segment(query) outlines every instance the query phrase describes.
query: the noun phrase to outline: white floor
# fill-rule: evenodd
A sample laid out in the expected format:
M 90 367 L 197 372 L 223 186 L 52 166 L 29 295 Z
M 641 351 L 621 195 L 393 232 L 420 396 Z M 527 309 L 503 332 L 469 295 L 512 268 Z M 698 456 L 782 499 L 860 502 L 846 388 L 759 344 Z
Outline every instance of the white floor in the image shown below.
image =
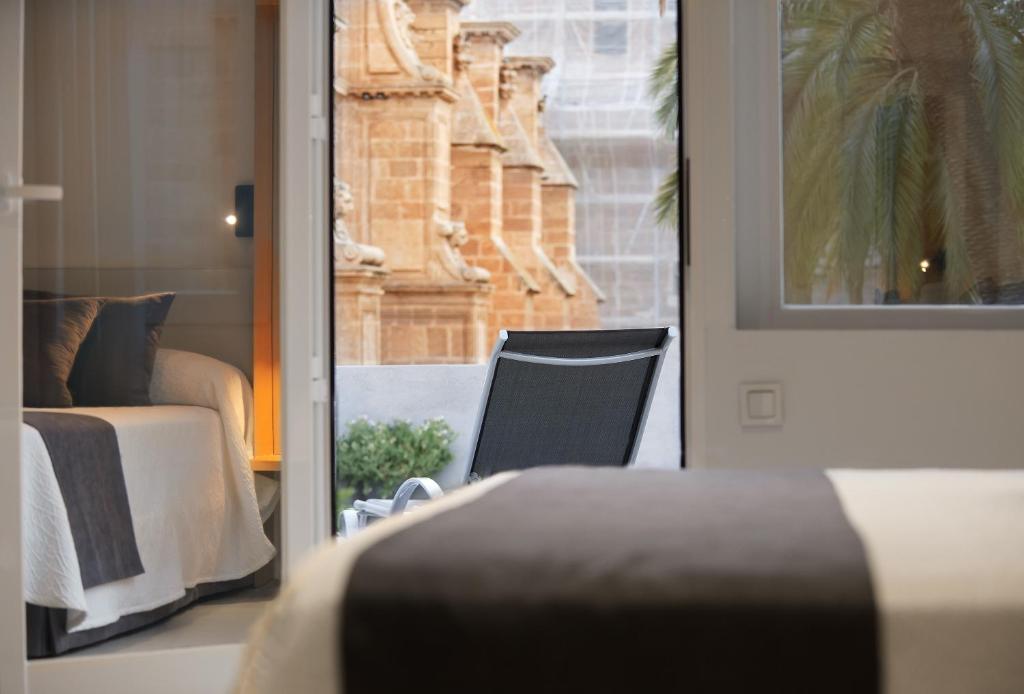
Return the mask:
M 150 694 L 225 694 L 230 691 L 248 631 L 276 592 L 277 586 L 273 584 L 265 587 L 199 603 L 153 627 L 60 657 L 30 661 L 27 667 L 31 694 L 57 694 L 74 691 L 78 694 L 133 694 L 144 691 Z
M 63 659 L 111 654 L 138 653 L 148 651 L 243 643 L 250 628 L 278 588 L 275 584 L 269 586 L 198 603 L 158 625 L 66 655 Z

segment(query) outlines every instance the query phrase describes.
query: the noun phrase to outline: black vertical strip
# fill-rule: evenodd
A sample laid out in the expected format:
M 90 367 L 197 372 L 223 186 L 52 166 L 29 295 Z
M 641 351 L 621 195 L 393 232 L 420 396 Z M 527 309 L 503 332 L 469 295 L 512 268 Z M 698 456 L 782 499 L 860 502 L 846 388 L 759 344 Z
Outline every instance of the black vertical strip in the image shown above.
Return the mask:
M 684 23 L 685 3 L 677 3 L 676 13 L 677 46 L 678 54 L 677 67 L 680 86 L 680 96 L 683 102 L 680 106 L 677 161 L 682 162 L 680 188 L 681 202 L 683 209 L 679 220 L 680 228 L 680 236 L 677 278 L 677 287 L 679 295 L 679 332 L 680 376 L 679 380 L 680 396 L 680 418 L 679 427 L 681 443 L 681 453 L 680 468 L 686 468 L 687 449 L 686 444 L 686 430 L 687 406 L 685 381 L 686 351 L 686 307 L 684 291 L 685 284 L 684 272 L 691 265 L 690 244 L 690 163 L 688 155 L 686 137 L 686 113 L 684 56 Z
M 328 319 L 330 324 L 328 338 L 330 367 L 328 376 L 330 408 L 329 437 L 331 450 L 330 459 L 331 534 L 336 536 L 339 530 L 336 488 L 338 483 L 337 477 L 336 444 L 337 435 L 336 426 L 337 415 L 336 402 L 336 366 L 335 362 L 337 331 L 338 327 L 335 323 L 335 262 L 333 248 L 334 199 L 333 190 L 333 182 L 336 174 L 335 167 L 336 146 L 334 120 L 335 116 L 334 65 L 334 13 L 333 2 L 325 3 L 327 40 L 326 92 L 329 96 L 329 104 L 327 110 L 328 174 L 328 202 L 327 253 L 329 274 Z

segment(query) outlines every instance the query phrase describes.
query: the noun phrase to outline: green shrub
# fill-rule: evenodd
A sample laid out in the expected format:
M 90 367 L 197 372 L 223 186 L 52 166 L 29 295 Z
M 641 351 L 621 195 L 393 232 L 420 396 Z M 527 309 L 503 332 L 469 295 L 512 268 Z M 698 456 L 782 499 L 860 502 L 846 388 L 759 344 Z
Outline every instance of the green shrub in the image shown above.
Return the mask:
M 349 422 L 344 436 L 338 439 L 336 447 L 336 469 L 339 488 L 337 492 L 339 509 L 348 506 L 352 498 L 391 497 L 401 483 L 411 477 L 434 476 L 453 460 L 451 446 L 457 435 L 443 418 L 434 418 L 417 426 L 406 420 L 395 420 L 389 423 L 375 422 L 364 417 Z

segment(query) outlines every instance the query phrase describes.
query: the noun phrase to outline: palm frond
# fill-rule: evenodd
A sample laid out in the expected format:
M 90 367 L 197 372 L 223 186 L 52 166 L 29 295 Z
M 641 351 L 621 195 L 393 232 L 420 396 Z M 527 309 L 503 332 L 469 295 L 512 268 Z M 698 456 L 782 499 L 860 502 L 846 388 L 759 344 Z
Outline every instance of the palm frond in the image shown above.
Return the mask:
M 945 261 L 944 280 L 947 296 L 955 302 L 964 302 L 964 296 L 968 296 L 975 282 L 967 252 L 967 245 L 964 226 L 960 204 L 953 185 L 948 162 L 944 156 L 939 156 L 938 161 L 934 201 L 939 210 Z
M 648 81 L 648 93 L 655 104 L 655 119 L 664 136 L 671 139 L 677 139 L 681 126 L 681 82 L 679 78 L 679 47 L 677 42 L 666 46 L 654 67 Z M 675 169 L 666 177 L 659 187 L 655 199 L 655 209 L 656 221 L 660 225 L 676 229 L 679 225 L 679 167 L 677 162 Z
M 847 123 L 848 90 L 852 84 L 862 91 L 866 83 L 872 83 L 871 96 L 889 79 L 894 68 L 889 58 L 889 30 L 878 14 L 863 11 L 873 3 L 850 1 L 840 13 L 833 4 L 831 19 L 822 26 L 812 13 L 829 10 L 810 1 L 792 9 L 806 12 L 814 30 L 809 33 L 784 24 L 784 42 L 783 81 L 785 86 L 784 125 L 784 192 L 786 301 L 808 299 L 810 286 L 822 271 L 830 276 L 844 265 L 849 285 L 862 281 L 864 252 L 854 250 L 852 244 L 844 247 L 843 232 L 856 226 L 858 234 L 868 233 L 866 225 L 846 219 L 843 196 L 853 194 L 843 182 L 844 172 L 842 144 Z M 859 194 L 858 203 L 871 205 L 870 195 Z M 795 36 L 798 48 L 789 41 Z
M 661 226 L 675 229 L 679 228 L 679 192 L 680 188 L 679 169 L 678 164 L 675 169 L 668 174 L 659 187 L 654 201 L 656 222 Z
M 918 264 L 923 250 L 923 218 L 929 151 L 929 134 L 925 118 L 924 101 L 917 81 L 915 77 L 905 88 L 898 82 L 899 92 L 876 109 L 876 122 L 878 145 L 876 191 L 876 243 L 885 267 L 887 294 L 904 287 L 913 290 L 920 281 Z
M 1006 23 L 998 20 L 990 7 L 980 0 L 963 0 L 965 13 L 971 26 L 974 43 L 974 59 L 973 70 L 988 129 L 993 139 L 994 149 L 998 157 L 1004 188 L 1018 219 L 1018 230 L 1024 240 L 1024 87 L 1024 55 L 1017 39 Z
M 665 47 L 654 67 L 648 81 L 648 94 L 655 104 L 654 116 L 657 123 L 665 136 L 669 138 L 677 137 L 681 124 L 681 83 L 679 77 L 679 50 L 678 41 Z

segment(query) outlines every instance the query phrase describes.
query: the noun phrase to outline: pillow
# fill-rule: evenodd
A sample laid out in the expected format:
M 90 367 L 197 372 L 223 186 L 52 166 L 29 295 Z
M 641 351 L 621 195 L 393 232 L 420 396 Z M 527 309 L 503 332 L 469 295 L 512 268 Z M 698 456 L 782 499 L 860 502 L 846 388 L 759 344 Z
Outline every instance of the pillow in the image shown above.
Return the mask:
M 175 297 L 175 293 L 162 293 L 133 297 L 105 297 L 100 312 L 80 349 L 69 379 L 69 387 L 76 406 L 135 406 L 150 405 L 149 389 L 155 357 L 165 320 Z
M 23 301 L 23 406 L 28 407 L 72 407 L 73 399 L 68 383 L 76 357 L 93 324 L 102 304 L 102 300 L 94 298 Z

